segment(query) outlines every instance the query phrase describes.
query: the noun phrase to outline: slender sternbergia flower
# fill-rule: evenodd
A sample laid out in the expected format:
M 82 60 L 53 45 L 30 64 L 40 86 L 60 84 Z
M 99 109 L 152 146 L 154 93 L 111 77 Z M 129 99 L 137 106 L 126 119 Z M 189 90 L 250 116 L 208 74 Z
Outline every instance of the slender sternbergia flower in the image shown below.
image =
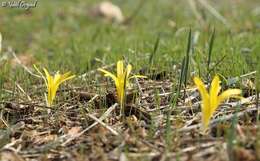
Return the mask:
M 202 101 L 201 107 L 202 109 L 202 131 L 205 132 L 209 124 L 211 118 L 218 107 L 221 103 L 230 98 L 243 98 L 239 96 L 241 94 L 241 90 L 239 89 L 228 89 L 220 94 L 219 93 L 221 89 L 219 76 L 216 75 L 212 81 L 209 93 L 208 92 L 205 85 L 200 78 L 196 77 L 194 78 L 194 82 L 196 85 L 200 93 Z
M 60 85 L 61 84 L 67 80 L 71 79 L 75 77 L 75 75 L 71 75 L 71 73 L 69 72 L 64 73 L 66 74 L 59 74 L 59 72 L 55 72 L 57 73 L 53 76 L 50 75 L 46 68 L 43 68 L 43 70 L 45 74 L 45 77 L 42 73 L 36 66 L 35 64 L 34 67 L 39 74 L 41 75 L 45 82 L 47 89 L 47 100 L 46 98 L 47 105 L 48 107 L 52 106 L 54 100 L 58 89 Z
M 131 76 L 130 75 L 132 69 L 132 65 L 128 64 L 125 70 L 124 68 L 124 64 L 122 60 L 121 60 L 117 62 L 117 75 L 115 75 L 110 72 L 103 69 L 97 69 L 100 71 L 104 73 L 106 77 L 111 77 L 115 83 L 116 88 L 117 92 L 117 98 L 119 103 L 122 108 L 124 102 L 125 96 L 125 90 L 129 85 L 129 80 L 133 78 L 146 78 L 146 76 L 139 75 L 135 75 Z

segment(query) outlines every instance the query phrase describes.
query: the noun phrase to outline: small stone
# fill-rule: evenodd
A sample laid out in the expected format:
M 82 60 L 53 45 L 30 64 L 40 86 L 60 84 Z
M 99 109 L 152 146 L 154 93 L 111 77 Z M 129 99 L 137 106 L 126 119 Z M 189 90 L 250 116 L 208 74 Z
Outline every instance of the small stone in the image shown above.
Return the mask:
M 99 17 L 105 19 L 107 21 L 111 22 L 122 23 L 124 21 L 124 17 L 120 8 L 117 6 L 108 1 L 103 1 L 92 8 L 90 12 L 90 15 L 94 17 Z

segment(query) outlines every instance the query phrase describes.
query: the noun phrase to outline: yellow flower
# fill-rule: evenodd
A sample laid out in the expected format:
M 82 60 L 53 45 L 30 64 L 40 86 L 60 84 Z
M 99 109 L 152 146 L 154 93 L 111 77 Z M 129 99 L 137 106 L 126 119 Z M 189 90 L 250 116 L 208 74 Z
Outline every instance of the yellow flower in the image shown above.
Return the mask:
M 218 107 L 221 103 L 227 99 L 232 98 L 230 97 L 236 98 L 240 98 L 242 97 L 237 96 L 241 94 L 241 90 L 239 89 L 229 89 L 223 92 L 219 95 L 220 89 L 221 91 L 220 81 L 219 77 L 216 75 L 212 81 L 209 93 L 208 92 L 204 84 L 200 78 L 196 77 L 194 78 L 194 82 L 196 85 L 200 93 L 202 100 L 201 109 L 202 107 L 202 129 L 204 133 L 209 124 L 211 118 Z
M 122 107 L 125 97 L 125 88 L 127 88 L 129 84 L 129 80 L 133 78 L 146 78 L 146 76 L 136 75 L 134 75 L 130 77 L 130 74 L 132 69 L 132 65 L 128 64 L 126 68 L 126 70 L 124 70 L 124 64 L 121 60 L 117 62 L 117 75 L 115 75 L 110 72 L 103 69 L 97 69 L 100 71 L 104 73 L 106 75 L 104 76 L 110 77 L 114 80 L 117 92 L 117 97 L 118 101 Z
M 48 69 L 43 68 L 43 70 L 45 74 L 45 77 L 42 73 L 36 66 L 35 64 L 34 67 L 39 74 L 41 75 L 45 82 L 47 89 L 48 93 L 46 102 L 48 107 L 52 106 L 54 100 L 56 95 L 56 93 L 58 89 L 60 84 L 61 84 L 65 81 L 71 79 L 75 77 L 75 75 L 71 75 L 71 73 L 69 72 L 66 73 L 61 75 L 59 72 L 55 72 L 57 73 L 53 76 L 51 76 L 47 70 Z

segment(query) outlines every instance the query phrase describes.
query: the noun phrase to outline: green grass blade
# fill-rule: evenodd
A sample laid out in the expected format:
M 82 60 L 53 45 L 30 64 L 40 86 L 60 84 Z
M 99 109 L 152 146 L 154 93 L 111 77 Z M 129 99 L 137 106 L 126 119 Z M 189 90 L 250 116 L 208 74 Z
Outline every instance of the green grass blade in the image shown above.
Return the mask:
M 234 152 L 234 148 L 236 147 L 234 147 L 236 144 L 236 138 L 237 140 L 236 133 L 236 127 L 238 123 L 238 118 L 237 113 L 241 107 L 239 104 L 237 107 L 236 105 L 236 108 L 234 116 L 232 120 L 230 129 L 228 129 L 227 134 L 227 143 L 229 158 L 230 161 L 234 161 L 236 160 L 235 156 L 236 157 L 233 152 Z
M 184 71 L 186 59 L 185 56 L 182 61 L 181 72 L 179 80 L 178 91 L 180 91 L 183 83 L 184 75 Z
M 192 50 L 192 32 L 190 28 L 189 32 L 188 41 L 186 54 L 186 58 L 184 72 L 184 77 L 185 75 L 184 80 L 184 84 L 186 88 L 188 78 L 188 74 L 189 66 L 190 57 Z
M 215 28 L 214 28 L 210 38 L 209 46 L 208 55 L 207 67 L 208 71 L 208 75 L 211 73 L 209 73 L 211 61 L 212 56 L 212 52 L 215 38 Z
M 153 51 L 150 56 L 149 59 L 149 66 L 150 68 L 153 64 L 155 56 L 159 47 L 160 39 L 160 34 L 159 34 L 155 42 L 154 46 Z

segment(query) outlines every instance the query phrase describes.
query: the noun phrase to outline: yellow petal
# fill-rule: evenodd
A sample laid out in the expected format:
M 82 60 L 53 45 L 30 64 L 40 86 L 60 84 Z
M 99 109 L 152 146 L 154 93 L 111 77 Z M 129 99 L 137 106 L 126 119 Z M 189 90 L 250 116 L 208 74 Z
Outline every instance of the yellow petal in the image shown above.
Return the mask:
M 123 91 L 127 80 L 126 79 L 126 74 L 122 74 L 124 75 L 121 75 L 117 77 L 117 81 L 118 85 L 117 86 L 121 89 L 119 90 Z
M 71 72 L 68 72 L 66 73 L 61 76 L 61 81 L 62 79 L 61 83 L 70 79 L 74 78 L 76 75 L 71 75 Z
M 119 71 L 119 69 L 122 64 L 122 62 L 121 64 L 119 60 L 118 64 L 118 68 L 119 67 L 117 71 L 120 75 L 119 76 L 119 77 L 116 76 L 110 72 L 103 69 L 97 69 L 100 71 L 106 74 L 105 75 L 105 76 L 110 77 L 114 80 L 117 92 L 117 97 L 118 101 L 120 104 L 121 106 L 123 102 L 124 92 L 124 72 L 122 75 L 120 72 L 122 71 Z
M 239 98 L 238 95 L 239 95 L 243 92 L 239 89 L 229 89 L 221 93 L 218 97 L 218 102 L 221 103 L 227 99 L 232 97 Z
M 211 115 L 209 95 L 206 89 L 205 85 L 200 78 L 196 77 L 194 77 L 194 82 L 196 85 L 200 93 L 202 101 L 201 107 L 202 109 L 202 127 L 204 131 L 206 129 L 208 125 L 212 114 Z
M 51 93 L 52 96 L 51 97 L 52 102 L 54 100 L 58 89 L 60 85 L 61 84 L 67 80 L 71 79 L 75 77 L 75 75 L 70 76 L 70 72 L 68 72 L 66 73 L 62 75 L 61 75 L 58 73 L 56 73 L 54 77 L 54 81 Z
M 124 84 L 122 83 L 120 84 L 119 84 L 116 86 L 117 92 L 118 101 L 122 107 L 124 100 L 124 95 L 125 91 L 124 88 Z
M 43 68 L 44 72 L 45 72 L 45 76 L 47 81 L 47 89 L 48 91 L 47 102 L 48 100 L 47 105 L 50 106 L 51 106 L 53 101 L 52 100 L 53 87 L 54 83 L 52 82 L 54 82 L 53 78 L 49 73 L 47 70 L 48 69 Z
M 122 60 L 121 60 L 117 62 L 117 77 L 122 76 L 124 73 L 124 65 Z
M 216 75 L 213 80 L 211 84 L 210 93 L 210 99 L 211 113 L 213 114 L 214 112 L 217 108 L 219 104 L 218 99 L 218 94 L 221 88 L 220 85 L 220 81 L 218 76 Z
M 61 83 L 63 83 L 63 82 L 74 78 L 75 76 L 76 78 L 76 75 L 72 75 L 70 76 L 69 76 L 64 79 L 62 79 Z
M 44 72 L 45 72 L 45 76 L 47 80 L 47 84 L 48 94 L 48 101 L 49 107 L 52 103 L 52 99 L 53 95 L 52 97 L 53 92 L 54 80 L 54 79 L 49 73 L 46 68 L 43 68 Z
M 194 82 L 196 85 L 201 95 L 202 100 L 207 102 L 208 103 L 204 105 L 209 106 L 209 95 L 206 89 L 205 85 L 200 78 L 196 77 L 194 77 Z
M 53 99 L 54 100 L 58 89 L 60 84 L 61 84 L 61 75 L 57 72 L 54 77 L 52 86 L 51 87 L 51 94 L 50 92 L 51 97 L 50 95 L 51 98 L 50 98 L 53 103 Z
M 54 76 L 54 82 L 53 80 L 54 84 L 59 84 L 61 80 L 61 76 L 58 71 Z
M 47 89 L 48 94 L 47 99 L 47 106 L 51 106 L 52 102 L 51 96 L 53 83 L 53 79 L 51 75 L 50 77 L 49 71 L 48 73 L 47 69 L 44 68 L 43 71 L 44 69 L 45 77 L 39 69 L 38 69 L 36 65 L 33 65 L 37 72 L 41 75 L 45 82 Z
M 209 108 L 205 108 L 202 104 L 202 131 L 204 131 L 208 128 L 210 121 L 210 120 L 212 116 L 211 112 Z
M 204 132 L 207 128 L 209 124 L 211 118 L 213 114 L 211 111 L 209 100 L 209 98 L 202 100 L 201 109 L 202 107 L 202 126 Z
M 128 64 L 126 70 L 126 79 L 128 79 L 132 69 L 132 65 Z
M 147 76 L 139 75 L 134 75 L 132 76 L 128 79 L 137 78 L 147 78 Z
M 107 77 L 111 77 L 115 82 L 117 81 L 117 77 L 115 75 L 108 71 L 101 69 L 97 69 L 100 71 L 104 73 L 105 73 L 106 78 Z
M 43 68 L 45 75 L 46 80 L 47 78 L 47 83 L 50 84 L 50 83 L 53 79 L 53 78 L 49 73 L 46 68 Z
M 71 75 L 71 72 L 67 72 L 67 73 L 60 75 L 60 77 L 57 83 L 60 84 L 66 81 L 75 77 L 75 75 Z

